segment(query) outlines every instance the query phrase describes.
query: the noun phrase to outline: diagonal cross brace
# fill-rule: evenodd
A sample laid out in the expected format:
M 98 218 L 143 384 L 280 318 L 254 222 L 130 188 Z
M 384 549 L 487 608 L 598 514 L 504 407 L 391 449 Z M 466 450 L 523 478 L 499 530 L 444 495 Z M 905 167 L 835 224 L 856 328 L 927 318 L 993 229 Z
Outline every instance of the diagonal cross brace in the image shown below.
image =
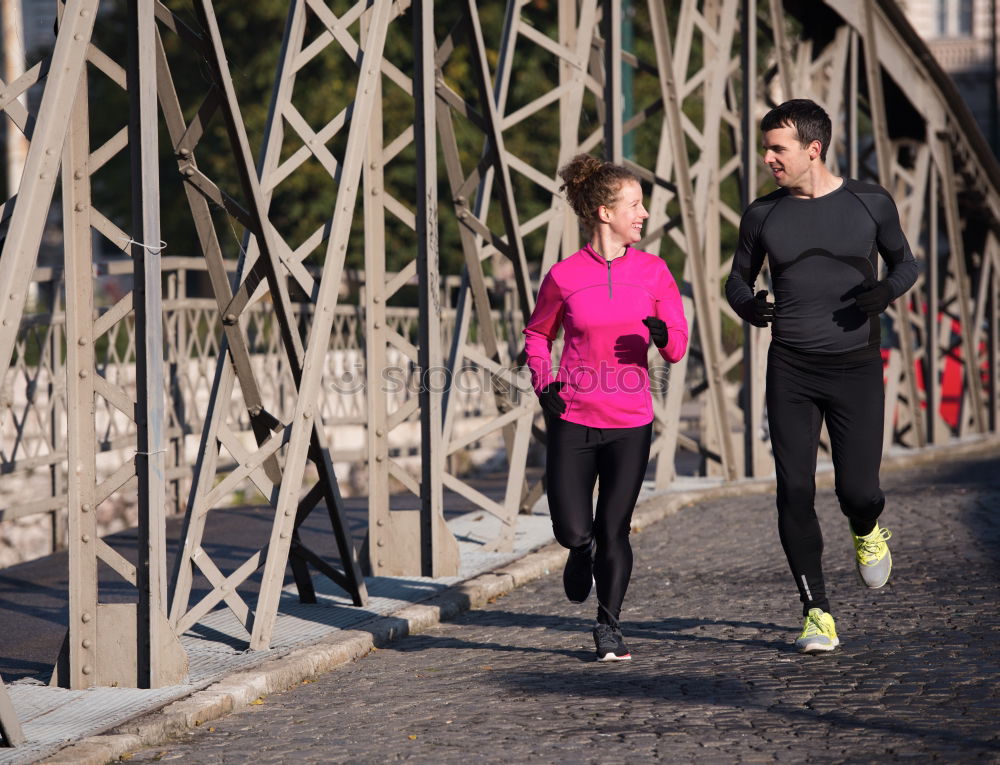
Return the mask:
M 204 0 L 197 7 L 201 21 L 207 31 L 212 49 L 210 57 L 223 98 L 223 109 L 234 148 L 238 151 L 237 164 L 250 205 L 260 248 L 282 330 L 284 343 L 298 390 L 298 399 L 291 425 L 292 435 L 286 460 L 286 472 L 280 487 L 273 530 L 250 647 L 265 648 L 269 643 L 294 530 L 296 496 L 301 486 L 306 460 L 311 456 L 318 460 L 322 481 L 326 482 L 328 511 L 339 514 L 342 504 L 315 404 L 320 383 L 336 297 L 336 285 L 343 267 L 347 238 L 361 171 L 360 153 L 355 146 L 363 138 L 367 119 L 373 105 L 371 81 L 380 75 L 380 62 L 392 5 L 384 0 L 372 3 L 373 38 L 365 53 L 358 100 L 341 177 L 341 190 L 332 224 L 332 230 L 308 348 L 304 346 L 295 326 L 277 254 L 280 244 L 268 220 L 266 197 L 252 165 L 247 137 L 239 114 L 218 27 L 210 4 Z M 344 549 L 344 540 L 338 539 L 346 571 L 356 584 L 355 600 L 364 599 L 364 586 L 354 549 Z
M 0 256 L 0 366 L 5 368 L 10 362 L 58 173 L 60 158 L 78 85 L 85 63 L 99 0 L 67 0 L 51 60 L 48 81 L 43 93 L 17 199 Z
M 280 576 L 286 566 L 294 523 L 294 508 L 304 475 L 305 464 L 310 448 L 310 433 L 319 434 L 317 401 L 319 396 L 326 353 L 333 322 L 334 312 L 361 175 L 368 129 L 378 90 L 375 84 L 381 73 L 381 61 L 388 27 L 392 17 L 392 3 L 388 0 L 374 0 L 371 4 L 370 33 L 361 66 L 354 112 L 344 156 L 336 206 L 331 222 L 331 227 L 309 339 L 302 358 L 301 375 L 297 380 L 298 394 L 291 421 L 292 433 L 286 456 L 285 471 L 277 503 L 277 519 L 273 528 L 268 557 L 251 640 L 251 649 L 266 648 L 270 642 L 280 595 Z M 325 464 L 329 465 L 329 451 L 324 448 L 318 450 Z M 339 489 L 334 478 L 331 487 L 339 508 Z M 356 555 L 349 556 L 356 566 Z

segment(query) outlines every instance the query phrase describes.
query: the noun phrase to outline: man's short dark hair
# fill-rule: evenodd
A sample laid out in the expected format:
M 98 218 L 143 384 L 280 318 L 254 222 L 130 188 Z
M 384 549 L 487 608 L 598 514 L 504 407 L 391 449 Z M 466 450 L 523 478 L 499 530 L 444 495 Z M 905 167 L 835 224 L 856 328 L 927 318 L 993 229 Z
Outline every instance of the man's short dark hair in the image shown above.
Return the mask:
M 801 145 L 806 148 L 813 140 L 821 142 L 820 160 L 825 162 L 832 131 L 831 119 L 824 109 L 810 99 L 792 99 L 781 104 L 767 113 L 760 122 L 761 133 L 784 127 L 791 127 L 795 129 Z

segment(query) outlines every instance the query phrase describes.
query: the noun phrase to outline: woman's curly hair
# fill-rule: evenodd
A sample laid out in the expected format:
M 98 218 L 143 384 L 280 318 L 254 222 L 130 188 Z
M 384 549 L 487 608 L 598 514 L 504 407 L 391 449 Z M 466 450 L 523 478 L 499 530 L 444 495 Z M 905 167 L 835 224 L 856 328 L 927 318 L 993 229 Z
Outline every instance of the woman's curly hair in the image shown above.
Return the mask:
M 625 167 L 599 159 L 588 154 L 579 154 L 557 172 L 564 182 L 560 189 L 565 192 L 570 205 L 584 226 L 592 231 L 598 223 L 597 211 L 602 206 L 612 207 L 619 197 L 621 187 L 625 182 L 632 181 L 639 182 L 637 175 Z

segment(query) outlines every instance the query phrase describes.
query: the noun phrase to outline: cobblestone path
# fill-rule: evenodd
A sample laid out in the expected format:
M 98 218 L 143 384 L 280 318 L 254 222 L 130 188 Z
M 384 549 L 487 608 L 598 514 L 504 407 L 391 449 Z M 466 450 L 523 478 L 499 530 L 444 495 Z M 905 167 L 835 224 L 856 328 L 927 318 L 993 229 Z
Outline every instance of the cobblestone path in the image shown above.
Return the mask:
M 801 656 L 790 646 L 801 628 L 800 608 L 777 537 L 773 496 L 721 500 L 690 508 L 634 535 L 636 566 L 622 621 L 634 661 L 608 665 L 593 662 L 593 598 L 582 606 L 565 601 L 558 571 L 427 632 L 410 637 L 169 744 L 133 754 L 131 762 L 222 763 L 375 763 L 404 761 L 438 763 L 543 763 L 1000 762 L 1000 462 L 995 456 L 882 476 L 889 500 L 882 524 L 892 529 L 893 575 L 888 587 L 868 592 L 856 581 L 850 537 L 831 491 L 821 492 L 818 503 L 826 539 L 825 567 L 842 648 L 825 656 Z

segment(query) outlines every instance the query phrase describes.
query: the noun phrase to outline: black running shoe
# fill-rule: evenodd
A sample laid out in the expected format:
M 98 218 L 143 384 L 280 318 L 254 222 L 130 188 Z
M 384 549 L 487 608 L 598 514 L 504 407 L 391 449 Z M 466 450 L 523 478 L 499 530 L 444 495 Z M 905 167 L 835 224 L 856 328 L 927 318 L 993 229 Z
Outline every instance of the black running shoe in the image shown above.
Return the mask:
M 564 590 L 568 599 L 573 602 L 581 603 L 587 600 L 592 589 L 593 579 L 592 546 L 584 550 L 570 549 L 563 573 Z
M 599 623 L 592 629 L 596 648 L 597 661 L 602 662 L 631 660 L 631 654 L 624 641 L 620 627 Z

